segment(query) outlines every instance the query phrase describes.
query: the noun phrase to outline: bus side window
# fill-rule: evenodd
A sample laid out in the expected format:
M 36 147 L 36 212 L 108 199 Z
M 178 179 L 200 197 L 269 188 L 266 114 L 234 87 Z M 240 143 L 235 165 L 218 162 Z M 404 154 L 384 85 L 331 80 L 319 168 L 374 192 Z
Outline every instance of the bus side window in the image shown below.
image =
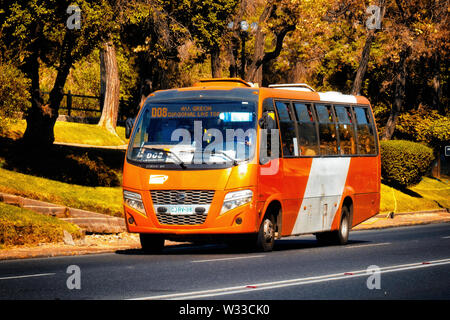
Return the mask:
M 294 117 L 289 108 L 289 103 L 287 102 L 276 101 L 276 107 L 278 115 L 281 136 L 283 157 L 298 156 L 298 146 L 295 127 Z
M 331 107 L 330 105 L 325 105 L 317 104 L 316 107 L 319 123 L 319 129 L 320 149 L 321 155 L 338 155 L 338 150 L 336 132 L 336 127 L 333 119 Z
M 313 113 L 312 106 L 311 104 L 300 103 L 294 102 L 294 105 L 297 116 L 297 123 L 299 131 L 299 139 L 298 144 L 299 152 L 300 156 L 314 156 L 319 154 L 318 140 Z
M 368 108 L 360 107 L 354 107 L 354 111 L 356 118 L 357 130 L 358 140 L 359 154 L 376 154 L 375 146 L 374 127 L 370 117 Z
M 355 136 L 353 122 L 350 107 L 348 106 L 341 106 L 335 105 L 335 111 L 337 119 L 340 145 L 340 152 L 342 155 L 347 154 L 357 154 L 356 149 Z

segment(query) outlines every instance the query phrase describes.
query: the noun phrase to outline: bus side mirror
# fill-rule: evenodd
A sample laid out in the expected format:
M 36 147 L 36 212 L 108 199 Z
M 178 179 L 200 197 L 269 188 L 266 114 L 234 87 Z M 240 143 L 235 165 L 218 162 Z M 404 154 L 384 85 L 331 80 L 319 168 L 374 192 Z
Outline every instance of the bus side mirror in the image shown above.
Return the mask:
M 264 112 L 262 116 L 258 121 L 258 124 L 261 129 L 269 129 L 269 130 L 277 128 L 276 127 L 275 122 L 268 112 Z
M 134 123 L 135 119 L 133 118 L 127 118 L 125 122 L 125 135 L 126 139 L 129 139 L 131 135 L 131 133 Z

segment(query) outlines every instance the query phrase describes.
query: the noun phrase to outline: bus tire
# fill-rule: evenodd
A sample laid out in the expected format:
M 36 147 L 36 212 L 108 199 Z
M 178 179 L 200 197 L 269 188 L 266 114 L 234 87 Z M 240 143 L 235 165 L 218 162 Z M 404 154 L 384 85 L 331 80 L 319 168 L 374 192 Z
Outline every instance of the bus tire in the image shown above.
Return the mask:
M 342 206 L 341 219 L 338 230 L 318 233 L 315 234 L 317 241 L 322 244 L 327 245 L 344 245 L 348 242 L 349 232 L 351 227 L 350 216 L 350 212 L 347 206 Z
M 339 228 L 336 232 L 335 239 L 335 243 L 340 245 L 344 245 L 348 242 L 349 232 L 351 227 L 350 216 L 350 212 L 347 206 L 343 206 L 341 212 L 342 210 L 341 216 L 341 220 Z
M 142 234 L 141 232 L 140 237 L 140 241 L 142 249 L 143 252 L 148 253 L 158 253 L 162 251 L 164 247 L 165 239 L 162 237 L 158 235 L 150 234 Z
M 275 220 L 273 214 L 267 214 L 263 219 L 257 235 L 256 246 L 256 250 L 264 252 L 268 252 L 273 250 L 275 237 Z

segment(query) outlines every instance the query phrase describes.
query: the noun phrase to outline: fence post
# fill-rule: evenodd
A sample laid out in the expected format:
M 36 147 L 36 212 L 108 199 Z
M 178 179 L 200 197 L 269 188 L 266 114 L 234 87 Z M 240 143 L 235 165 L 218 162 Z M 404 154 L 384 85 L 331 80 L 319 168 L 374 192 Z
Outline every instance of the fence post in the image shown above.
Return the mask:
M 66 99 L 67 104 L 68 114 L 69 118 L 71 115 L 72 101 L 72 97 L 71 92 L 69 89 L 67 95 L 67 101 Z

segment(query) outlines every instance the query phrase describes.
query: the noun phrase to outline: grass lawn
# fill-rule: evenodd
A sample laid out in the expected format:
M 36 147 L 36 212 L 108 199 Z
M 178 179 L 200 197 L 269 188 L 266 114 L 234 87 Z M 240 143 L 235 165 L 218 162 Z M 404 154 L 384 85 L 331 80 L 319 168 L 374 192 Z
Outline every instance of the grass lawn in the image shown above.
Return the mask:
M 382 184 L 381 189 L 381 195 L 380 212 L 403 212 L 438 209 L 443 208 L 450 208 L 450 179 L 446 178 L 442 178 L 439 180 L 427 177 L 424 177 L 422 181 L 417 185 L 405 190 L 398 190 Z
M 123 212 L 122 203 L 122 191 L 121 187 L 94 187 L 71 184 L 40 177 L 25 174 L 0 168 L 0 192 L 4 192 L 18 195 L 30 198 L 63 205 L 70 207 L 98 212 L 121 217 Z
M 54 242 L 61 241 L 63 237 L 63 230 L 69 231 L 75 239 L 81 237 L 81 231 L 77 226 L 53 217 L 38 214 L 30 210 L 25 209 L 1 203 L 0 204 L 0 249 L 15 245 L 23 245 L 36 244 L 46 242 Z
M 101 146 L 117 146 L 126 144 L 127 142 L 125 138 L 125 127 L 116 127 L 117 136 L 110 133 L 94 124 L 87 124 L 67 122 L 57 121 L 54 128 L 55 140 L 57 142 L 83 144 Z M 13 124 L 8 128 L 7 137 L 15 139 L 22 137 L 26 127 L 26 120 L 17 120 L 17 122 Z

